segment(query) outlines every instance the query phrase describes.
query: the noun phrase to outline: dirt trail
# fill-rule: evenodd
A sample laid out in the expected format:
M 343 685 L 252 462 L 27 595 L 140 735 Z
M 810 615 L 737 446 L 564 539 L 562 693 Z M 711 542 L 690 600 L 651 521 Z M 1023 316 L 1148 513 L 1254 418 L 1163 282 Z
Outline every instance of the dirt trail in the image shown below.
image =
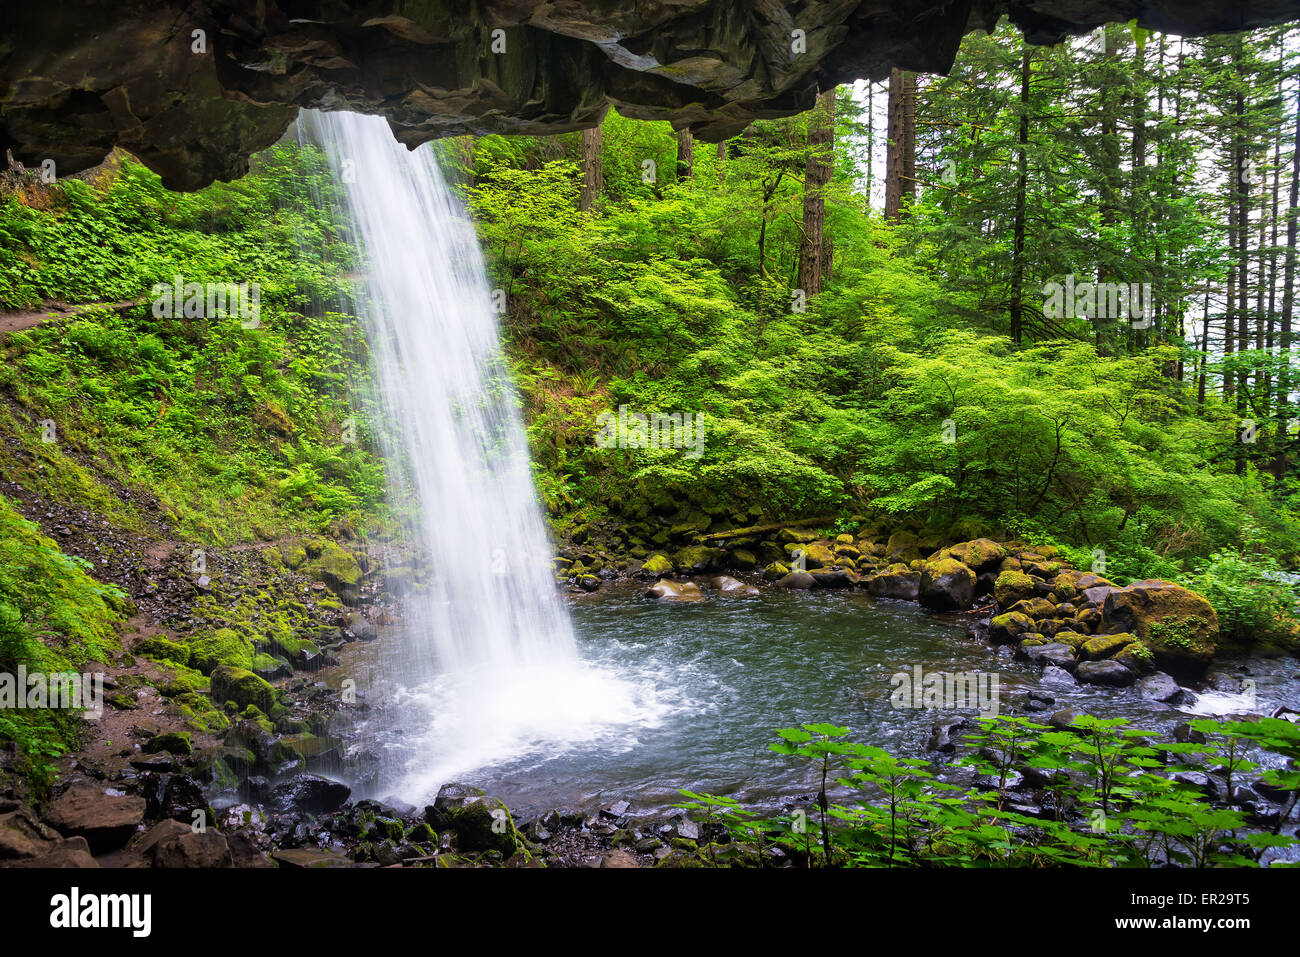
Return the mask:
M 108 309 L 117 313 L 142 304 L 147 300 L 138 299 L 125 301 L 77 304 L 72 305 L 55 300 L 47 301 L 40 309 L 21 311 L 0 311 L 0 335 L 25 330 L 41 324 L 47 321 L 69 318 L 96 309 Z

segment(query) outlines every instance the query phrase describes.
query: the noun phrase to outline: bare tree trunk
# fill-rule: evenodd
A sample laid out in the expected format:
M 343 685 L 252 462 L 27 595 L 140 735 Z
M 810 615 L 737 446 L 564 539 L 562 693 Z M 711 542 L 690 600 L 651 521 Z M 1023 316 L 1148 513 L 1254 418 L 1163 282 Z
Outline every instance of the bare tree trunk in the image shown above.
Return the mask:
M 802 236 L 800 244 L 797 287 L 804 290 L 805 296 L 813 296 L 821 291 L 830 268 L 830 251 L 824 227 L 825 193 L 831 178 L 833 166 L 834 110 L 835 88 L 818 95 L 816 106 L 809 117 L 808 148 L 805 166 Z
M 603 153 L 602 146 L 603 140 L 601 126 L 582 131 L 582 166 L 584 179 L 579 201 L 579 211 L 591 211 L 603 192 Z
M 688 127 L 678 131 L 676 135 L 677 143 L 676 175 L 678 180 L 686 179 L 693 177 L 693 137 Z
M 1287 217 L 1287 240 L 1284 261 L 1279 344 L 1283 361 L 1279 368 L 1277 395 L 1277 413 L 1279 420 L 1279 451 L 1274 464 L 1274 473 L 1280 478 L 1287 474 L 1289 466 L 1284 444 L 1287 438 L 1287 409 L 1290 403 L 1291 380 L 1289 370 L 1292 345 L 1292 320 L 1294 308 L 1294 286 L 1296 267 L 1297 225 L 1300 203 L 1300 97 L 1297 98 Z
M 727 145 L 725 141 L 720 141 L 717 145 L 718 175 L 718 182 L 721 183 L 725 181 L 726 173 Z
M 1030 48 L 1026 43 L 1022 56 L 1020 95 L 1019 103 L 1020 111 L 1016 160 L 1017 168 L 1017 180 L 1013 234 L 1013 255 L 1010 312 L 1011 337 L 1018 346 L 1022 341 L 1025 231 L 1026 221 L 1027 153 L 1029 126 L 1030 72 L 1031 61 Z
M 888 221 L 897 222 L 905 215 L 905 199 L 914 195 L 915 180 L 914 167 L 915 141 L 914 137 L 915 79 L 913 74 L 895 68 L 891 73 L 888 106 L 888 142 L 885 203 L 884 215 Z

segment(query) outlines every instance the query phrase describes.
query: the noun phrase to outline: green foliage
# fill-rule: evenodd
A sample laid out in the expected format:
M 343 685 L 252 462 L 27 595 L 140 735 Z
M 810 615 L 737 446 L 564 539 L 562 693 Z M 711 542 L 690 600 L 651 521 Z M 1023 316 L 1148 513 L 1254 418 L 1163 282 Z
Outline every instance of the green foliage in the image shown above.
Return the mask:
M 990 785 L 986 790 L 964 789 L 938 780 L 927 761 L 899 758 L 875 747 L 847 740 L 848 729 L 822 724 L 781 730 L 773 750 L 809 763 L 818 791 L 819 826 L 815 836 L 805 810 L 767 819 L 729 799 L 683 791 L 690 800 L 679 804 L 705 818 L 705 862 L 717 864 L 739 857 L 719 853 L 725 842 L 752 850 L 753 860 L 766 861 L 774 848 L 806 866 L 1080 866 L 1084 867 L 1255 866 L 1265 849 L 1296 844 L 1296 838 L 1280 833 L 1281 817 L 1272 831 L 1248 830 L 1241 810 L 1213 805 L 1199 790 L 1170 776 L 1165 767 L 1168 754 L 1200 755 L 1211 772 L 1223 776 L 1230 791 L 1235 777 L 1258 766 L 1244 756 L 1247 744 L 1293 760 L 1300 752 L 1300 728 L 1279 719 L 1232 723 L 1198 719 L 1192 726 L 1206 737 L 1206 744 L 1155 742 L 1152 733 L 1129 727 L 1123 720 L 1081 716 L 1068 731 L 1054 731 L 1023 718 L 1001 716 L 981 720 L 966 737 L 972 753 L 966 760 Z M 1048 782 L 1047 816 L 1025 814 L 1004 807 L 1010 775 L 1025 766 Z M 1285 766 L 1264 773 L 1264 782 L 1289 793 L 1288 813 L 1300 794 L 1300 771 Z M 830 803 L 827 786 L 837 784 L 844 803 Z
M 1213 553 L 1206 559 L 1198 563 L 1191 574 L 1183 576 L 1182 583 L 1206 597 L 1217 612 L 1221 631 L 1224 635 L 1241 642 L 1267 641 L 1300 647 L 1300 633 L 1295 625 L 1300 613 L 1300 584 L 1295 575 L 1282 569 L 1275 558 L 1267 555 L 1251 555 L 1236 549 L 1224 549 Z

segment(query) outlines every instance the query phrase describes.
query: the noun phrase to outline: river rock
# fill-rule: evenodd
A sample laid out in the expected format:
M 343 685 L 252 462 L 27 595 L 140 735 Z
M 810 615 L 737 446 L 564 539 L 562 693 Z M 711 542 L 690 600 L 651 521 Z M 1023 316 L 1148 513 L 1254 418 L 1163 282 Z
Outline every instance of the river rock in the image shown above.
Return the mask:
M 1074 654 L 1070 646 L 1062 643 L 1049 643 L 1022 648 L 1020 654 L 1029 661 L 1046 665 L 1054 665 L 1058 670 L 1073 671 L 1076 666 Z
M 1007 554 L 1006 548 L 998 543 L 986 538 L 981 538 L 951 546 L 943 551 L 950 557 L 965 565 L 978 575 L 995 570 Z
M 1076 669 L 1075 675 L 1081 682 L 1116 687 L 1122 687 L 1130 685 L 1137 679 L 1137 674 L 1121 663 L 1109 660 L 1100 661 L 1086 661 L 1079 664 Z
M 85 839 L 92 853 L 98 854 L 124 846 L 143 819 L 147 802 L 141 797 L 109 794 L 101 787 L 88 783 L 75 784 L 53 802 L 45 818 L 45 822 L 66 837 L 81 837 Z
M 973 603 L 976 575 L 971 569 L 953 557 L 936 561 L 927 561 L 922 567 L 919 585 L 919 600 L 924 607 L 945 611 L 965 610 Z
M 813 588 L 815 584 L 815 580 L 812 575 L 807 572 L 799 571 L 792 571 L 777 582 L 776 587 L 795 590 L 808 590 Z
M 859 579 L 858 575 L 850 569 L 836 567 L 825 569 L 816 569 L 809 572 L 818 587 L 827 588 L 847 588 L 852 587 L 858 583 Z
M 1157 667 L 1176 673 L 1203 672 L 1216 651 L 1219 632 L 1218 615 L 1204 597 L 1174 583 L 1161 580 L 1144 580 L 1113 590 L 1105 597 L 1102 615 L 1106 630 L 1131 632 L 1139 637 L 1150 651 Z
M 273 800 L 278 807 L 285 810 L 297 810 L 312 814 L 322 814 L 337 810 L 345 804 L 350 794 L 350 788 L 343 784 L 316 775 L 303 773 L 296 776 L 289 781 L 275 788 L 272 793 Z
M 723 575 L 708 579 L 707 584 L 721 593 L 728 595 L 739 595 L 750 596 L 760 594 L 759 589 L 753 586 L 732 577 Z
M 1135 641 L 1135 637 L 1128 633 L 1099 635 L 1085 641 L 1080 649 L 1081 657 L 1090 661 L 1095 661 L 1113 657 L 1117 652 Z
M 892 564 L 884 571 L 872 575 L 865 579 L 865 585 L 869 593 L 874 597 L 909 601 L 917 601 L 920 590 L 920 573 L 911 570 L 904 564 Z
M 671 601 L 693 602 L 702 601 L 704 597 L 698 586 L 692 582 L 679 582 L 665 578 L 658 581 L 645 592 L 646 597 L 662 600 Z
M 1051 687 L 1063 687 L 1074 686 L 1078 683 L 1068 669 L 1049 663 L 1044 669 L 1041 679 L 1043 685 Z

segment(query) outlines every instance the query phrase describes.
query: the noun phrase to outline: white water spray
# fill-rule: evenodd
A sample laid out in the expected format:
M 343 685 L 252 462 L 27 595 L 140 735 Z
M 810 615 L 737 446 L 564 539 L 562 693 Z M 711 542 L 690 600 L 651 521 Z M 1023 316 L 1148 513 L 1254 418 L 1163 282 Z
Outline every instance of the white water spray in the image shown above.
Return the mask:
M 350 218 L 367 271 L 366 289 L 356 307 L 365 322 L 385 415 L 379 431 L 395 482 L 401 477 L 393 463 L 403 460 L 414 505 L 408 531 L 433 570 L 422 588 L 407 601 L 408 638 L 386 660 L 386 671 L 402 714 L 403 733 L 419 743 L 399 749 L 402 780 L 388 783 L 397 793 L 420 799 L 455 776 L 532 751 L 597 739 L 609 726 L 643 722 L 650 716 L 627 684 L 581 663 L 569 619 L 550 574 L 550 546 L 532 482 L 522 422 L 501 349 L 495 311 L 473 225 L 449 192 L 430 147 L 410 151 L 395 141 L 383 118 L 336 112 L 307 116 L 345 190 Z

